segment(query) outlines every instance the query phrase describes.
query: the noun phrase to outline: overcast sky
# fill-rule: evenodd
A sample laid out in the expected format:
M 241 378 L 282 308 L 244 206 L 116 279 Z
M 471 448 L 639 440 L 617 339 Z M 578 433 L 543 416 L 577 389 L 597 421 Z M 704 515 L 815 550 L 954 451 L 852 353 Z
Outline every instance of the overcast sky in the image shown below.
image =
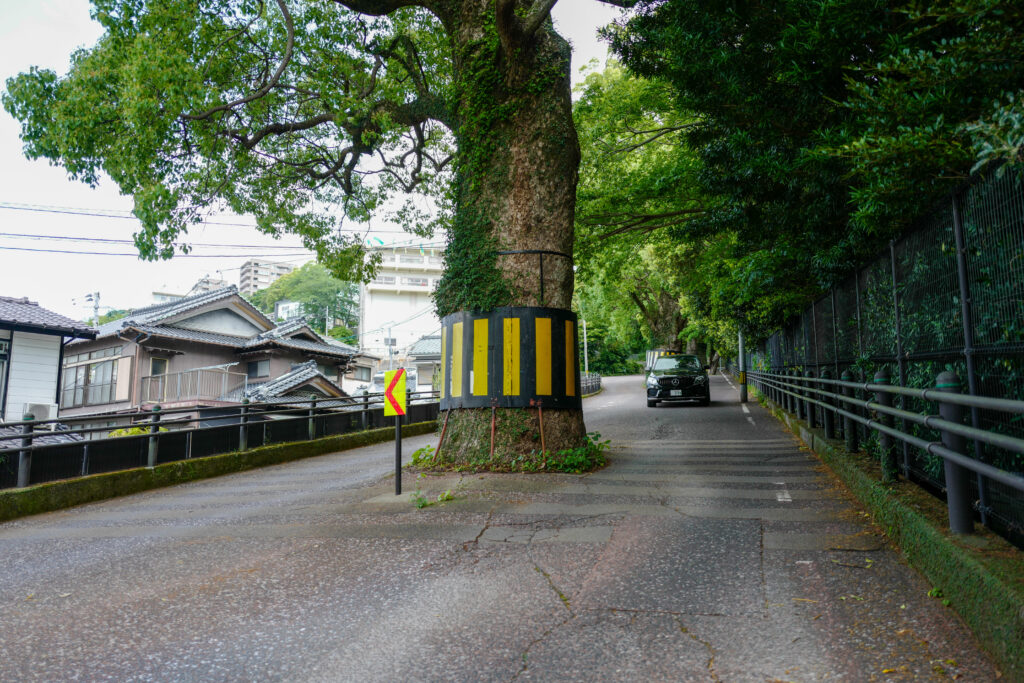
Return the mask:
M 135 252 L 131 244 L 31 238 L 42 235 L 97 239 L 130 240 L 138 225 L 130 215 L 132 199 L 120 195 L 111 180 L 94 189 L 68 179 L 64 170 L 50 166 L 45 160 L 29 161 L 22 156 L 18 122 L 0 109 L 0 296 L 25 296 L 56 312 L 81 320 L 92 315 L 91 305 L 81 300 L 88 293 L 98 291 L 104 307 L 126 308 L 150 304 L 153 291 L 184 293 L 204 274 L 222 278 L 237 285 L 240 265 L 248 258 L 257 255 L 300 264 L 311 258 L 292 236 L 277 241 L 256 231 L 245 217 L 223 216 L 216 220 L 236 225 L 207 225 L 190 230 L 189 242 L 257 246 L 262 250 L 218 247 L 195 247 L 194 254 L 226 255 L 213 258 L 177 258 L 164 262 L 142 262 L 135 256 L 107 256 L 48 253 L 54 250 L 119 253 Z M 90 18 L 88 0 L 37 0 L 18 2 L 0 1 L 0 77 L 2 81 L 35 65 L 65 73 L 73 49 L 92 46 L 102 31 Z M 594 58 L 604 60 L 606 46 L 596 40 L 596 30 L 619 15 L 619 10 L 592 0 L 560 0 L 554 11 L 556 26 L 574 44 L 573 71 Z M 413 236 L 393 232 L 395 228 L 378 221 L 370 226 L 385 242 L 416 240 Z

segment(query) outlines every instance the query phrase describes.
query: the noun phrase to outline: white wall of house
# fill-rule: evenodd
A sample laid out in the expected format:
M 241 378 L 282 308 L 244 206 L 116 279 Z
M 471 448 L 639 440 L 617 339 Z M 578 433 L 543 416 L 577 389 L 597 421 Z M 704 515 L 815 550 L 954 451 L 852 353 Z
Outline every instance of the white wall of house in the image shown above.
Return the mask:
M 4 419 L 10 421 L 20 420 L 26 403 L 55 404 L 61 340 L 60 336 L 21 332 L 13 332 L 11 342 L 9 380 L 7 390 L 7 399 L 4 409 Z

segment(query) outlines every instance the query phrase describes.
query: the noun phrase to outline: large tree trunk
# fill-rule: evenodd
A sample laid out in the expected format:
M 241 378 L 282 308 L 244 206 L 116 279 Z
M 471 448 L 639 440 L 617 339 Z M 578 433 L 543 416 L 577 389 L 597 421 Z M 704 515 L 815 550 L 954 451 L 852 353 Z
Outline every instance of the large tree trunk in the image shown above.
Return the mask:
M 498 2 L 496 22 L 494 0 L 467 0 L 452 34 L 459 100 L 455 133 L 459 144 L 455 218 L 446 255 L 446 272 L 436 296 L 440 316 L 461 310 L 487 311 L 500 306 L 542 306 L 569 309 L 573 290 L 573 218 L 580 151 L 572 118 L 569 45 L 546 20 L 533 35 L 525 35 L 510 3 Z M 580 446 L 586 434 L 581 410 L 544 410 L 543 437 L 537 409 L 500 409 L 497 414 L 494 456 L 491 462 L 491 409 L 464 409 L 441 417 L 448 421 L 443 454 L 446 460 L 505 468 L 514 457 L 541 450 L 541 439 L 548 452 Z M 547 250 L 568 256 L 544 256 L 543 285 L 540 279 L 538 254 L 498 255 L 498 251 Z

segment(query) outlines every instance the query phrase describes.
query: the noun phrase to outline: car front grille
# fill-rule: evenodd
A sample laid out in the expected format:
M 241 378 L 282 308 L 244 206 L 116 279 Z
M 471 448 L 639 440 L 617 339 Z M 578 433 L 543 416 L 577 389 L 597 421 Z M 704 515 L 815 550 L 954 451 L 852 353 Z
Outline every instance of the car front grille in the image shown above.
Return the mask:
M 663 377 L 659 378 L 659 386 L 666 389 L 679 389 L 692 387 L 694 383 L 694 377 Z

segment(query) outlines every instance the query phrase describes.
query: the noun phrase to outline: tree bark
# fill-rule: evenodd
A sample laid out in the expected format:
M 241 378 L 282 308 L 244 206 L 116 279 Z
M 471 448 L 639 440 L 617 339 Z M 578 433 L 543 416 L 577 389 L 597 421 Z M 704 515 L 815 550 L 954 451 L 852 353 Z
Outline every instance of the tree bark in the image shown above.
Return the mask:
M 466 0 L 450 26 L 458 92 L 455 133 L 459 149 L 456 171 L 456 210 L 446 255 L 446 271 L 435 295 L 440 317 L 461 310 L 489 311 L 499 306 L 541 306 L 569 309 L 573 290 L 573 223 L 580 151 L 572 117 L 569 44 L 555 32 L 549 18 L 516 11 L 511 1 Z M 541 450 L 541 442 L 549 453 L 581 445 L 586 434 L 581 410 L 545 410 L 542 429 L 538 410 L 502 409 L 495 418 L 497 441 L 491 466 L 501 469 L 513 457 Z M 447 418 L 446 457 L 479 464 L 491 458 L 491 409 L 452 411 Z M 565 255 L 545 255 L 541 282 L 538 254 L 498 254 L 518 250 L 545 250 Z M 533 11 L 547 11 L 541 2 Z

